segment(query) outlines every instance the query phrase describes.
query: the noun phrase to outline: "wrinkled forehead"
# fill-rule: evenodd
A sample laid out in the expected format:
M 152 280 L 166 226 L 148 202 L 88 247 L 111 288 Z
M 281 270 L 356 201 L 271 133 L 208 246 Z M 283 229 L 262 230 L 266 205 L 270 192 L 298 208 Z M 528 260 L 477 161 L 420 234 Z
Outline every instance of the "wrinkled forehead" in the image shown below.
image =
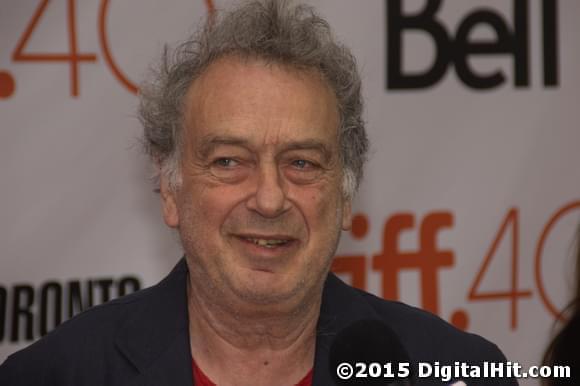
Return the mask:
M 339 119 L 337 98 L 318 70 L 298 68 L 259 59 L 232 57 L 225 57 L 214 62 L 191 84 L 184 101 L 184 119 L 186 138 L 190 141 L 202 143 L 212 137 L 244 139 L 258 146 L 277 145 L 283 142 L 300 142 L 298 141 L 325 143 L 328 148 L 335 148 L 337 144 Z

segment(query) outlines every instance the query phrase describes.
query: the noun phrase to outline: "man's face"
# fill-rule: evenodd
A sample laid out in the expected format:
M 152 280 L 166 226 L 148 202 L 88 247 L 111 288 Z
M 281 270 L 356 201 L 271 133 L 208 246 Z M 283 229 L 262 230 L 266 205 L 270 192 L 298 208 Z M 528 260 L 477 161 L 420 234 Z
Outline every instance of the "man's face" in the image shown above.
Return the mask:
M 321 286 L 337 245 L 341 227 L 346 230 L 350 225 L 350 203 L 343 198 L 341 187 L 342 176 L 337 133 L 339 122 L 336 97 L 319 75 L 257 60 L 227 57 L 214 62 L 192 85 L 185 99 L 183 147 L 181 164 L 182 184 L 176 192 L 169 191 L 166 181 L 161 181 L 165 223 L 179 230 L 194 285 L 202 290 L 216 292 L 227 299 L 256 304 L 297 305 Z

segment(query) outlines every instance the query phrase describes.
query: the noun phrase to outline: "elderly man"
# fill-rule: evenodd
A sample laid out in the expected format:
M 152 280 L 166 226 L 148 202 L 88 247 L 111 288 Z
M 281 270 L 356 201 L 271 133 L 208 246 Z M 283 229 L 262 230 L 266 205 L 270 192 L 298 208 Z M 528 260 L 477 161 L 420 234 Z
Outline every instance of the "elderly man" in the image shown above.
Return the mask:
M 143 88 L 141 110 L 146 148 L 158 171 L 158 181 L 165 223 L 178 231 L 186 256 L 165 280 L 154 287 L 85 312 L 25 350 L 10 357 L 0 369 L 1 385 L 175 385 L 246 385 L 250 386 L 335 385 L 329 354 L 335 336 L 359 321 L 376 320 L 394 332 L 411 362 L 504 361 L 497 347 L 477 336 L 462 333 L 436 317 L 399 303 L 389 302 L 346 286 L 328 271 L 342 230 L 350 228 L 351 200 L 360 181 L 368 144 L 361 116 L 360 80 L 350 51 L 335 41 L 327 24 L 306 5 L 293 6 L 285 1 L 247 2 L 213 20 L 191 40 L 166 55 L 155 80 Z M 438 384 L 432 379 L 420 379 L 411 373 L 411 382 Z

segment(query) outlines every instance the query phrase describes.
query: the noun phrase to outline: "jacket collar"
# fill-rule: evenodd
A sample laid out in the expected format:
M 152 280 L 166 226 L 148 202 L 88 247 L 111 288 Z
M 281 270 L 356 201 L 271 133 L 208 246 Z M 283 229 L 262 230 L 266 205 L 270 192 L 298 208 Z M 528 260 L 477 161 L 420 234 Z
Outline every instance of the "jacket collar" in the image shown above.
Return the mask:
M 343 329 L 360 320 L 380 319 L 374 310 L 363 297 L 359 291 L 354 289 L 343 282 L 333 273 L 329 273 L 324 286 L 321 309 L 317 329 L 316 347 L 313 382 L 313 386 L 325 386 L 334 385 L 333 375 L 334 369 L 329 369 L 329 355 L 330 347 L 336 335 Z
M 187 282 L 188 272 L 185 259 L 181 259 L 169 275 L 156 286 L 145 290 L 141 296 L 135 297 L 128 301 L 133 303 L 127 312 L 131 313 L 116 337 L 116 346 L 140 373 L 134 385 L 177 386 L 193 386 L 189 339 L 187 305 Z M 318 386 L 334 385 L 329 367 L 328 356 L 331 343 L 338 332 L 360 319 L 378 319 L 377 314 L 358 291 L 345 284 L 330 272 L 325 282 L 317 331 L 313 385 Z
M 115 342 L 118 349 L 140 373 L 133 384 L 137 385 L 174 386 L 193 386 L 192 373 L 192 365 L 189 340 L 187 308 L 187 280 L 188 272 L 185 260 L 181 259 L 168 276 L 157 285 L 151 288 L 144 290 L 142 294 L 129 300 L 132 304 L 127 309 L 126 321 L 116 336 Z

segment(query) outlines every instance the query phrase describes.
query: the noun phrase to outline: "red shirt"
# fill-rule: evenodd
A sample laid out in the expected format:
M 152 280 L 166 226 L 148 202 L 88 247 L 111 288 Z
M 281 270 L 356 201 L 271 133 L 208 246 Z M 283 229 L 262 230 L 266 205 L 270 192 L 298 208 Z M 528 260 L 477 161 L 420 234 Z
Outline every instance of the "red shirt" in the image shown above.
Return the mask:
M 218 386 L 210 380 L 202 371 L 197 365 L 192 358 L 194 384 L 197 386 Z M 312 386 L 312 382 L 313 370 L 311 369 L 301 381 L 294 386 Z

